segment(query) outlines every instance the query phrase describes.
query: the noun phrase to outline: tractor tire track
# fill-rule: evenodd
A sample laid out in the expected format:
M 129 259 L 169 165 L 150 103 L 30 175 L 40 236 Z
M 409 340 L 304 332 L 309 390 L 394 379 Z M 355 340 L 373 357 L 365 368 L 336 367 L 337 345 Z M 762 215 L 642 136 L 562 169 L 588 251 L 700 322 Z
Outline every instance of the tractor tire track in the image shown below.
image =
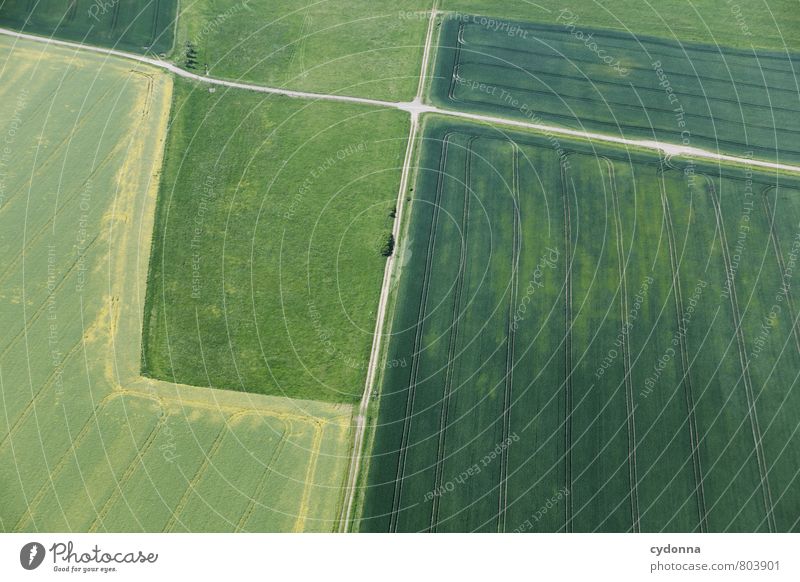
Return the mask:
M 666 227 L 676 311 L 678 337 L 683 375 L 682 380 L 686 404 L 690 443 L 692 448 L 692 464 L 695 483 L 695 490 L 698 513 L 698 522 L 701 534 L 708 532 L 707 511 L 704 488 L 704 479 L 700 455 L 699 431 L 697 426 L 696 411 L 696 405 L 690 371 L 691 358 L 689 356 L 685 333 L 681 328 L 684 311 L 677 253 L 677 245 L 664 178 L 664 167 L 660 169 L 659 187 L 664 223 Z
M 730 292 L 729 296 L 732 310 L 732 315 L 742 372 L 742 379 L 744 384 L 749 416 L 759 472 L 764 506 L 767 513 L 767 522 L 770 532 L 776 532 L 773 502 L 768 479 L 768 470 L 763 450 L 762 435 L 759 424 L 747 359 L 745 338 L 741 329 L 741 316 L 738 305 L 735 281 L 730 283 Z M 728 243 L 721 210 L 714 183 L 708 176 L 704 176 L 706 180 L 709 195 L 712 201 L 716 218 L 717 228 L 721 238 L 721 248 L 726 275 L 735 273 L 731 264 Z
M 611 194 L 615 225 L 617 254 L 620 281 L 621 297 L 620 303 L 622 328 L 622 344 L 621 348 L 623 359 L 627 422 L 629 479 L 631 500 L 632 531 L 636 533 L 640 532 L 640 517 L 638 493 L 638 482 L 636 456 L 635 408 L 631 375 L 632 371 L 630 355 L 630 343 L 628 335 L 630 331 L 630 325 L 628 320 L 629 308 L 627 285 L 623 228 L 618 191 L 613 163 L 610 159 L 603 157 L 606 163 Z

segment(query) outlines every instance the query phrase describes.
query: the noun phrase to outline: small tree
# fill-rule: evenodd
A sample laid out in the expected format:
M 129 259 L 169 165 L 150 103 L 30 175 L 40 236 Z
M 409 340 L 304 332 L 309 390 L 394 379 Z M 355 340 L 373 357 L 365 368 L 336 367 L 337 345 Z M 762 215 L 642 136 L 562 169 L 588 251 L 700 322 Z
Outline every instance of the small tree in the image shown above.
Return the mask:
M 393 254 L 395 243 L 394 234 L 390 233 L 387 238 L 386 241 L 383 245 L 381 251 L 381 255 L 385 257 L 389 257 Z
M 185 59 L 185 67 L 189 69 L 195 69 L 197 65 L 197 54 L 196 50 L 194 46 L 191 42 L 186 42 Z

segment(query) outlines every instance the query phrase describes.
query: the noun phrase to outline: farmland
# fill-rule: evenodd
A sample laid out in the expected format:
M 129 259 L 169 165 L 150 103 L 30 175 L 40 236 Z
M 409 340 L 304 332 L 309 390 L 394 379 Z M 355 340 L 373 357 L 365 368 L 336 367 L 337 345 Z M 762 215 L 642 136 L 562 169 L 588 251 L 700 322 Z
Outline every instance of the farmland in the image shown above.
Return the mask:
M 583 25 L 691 42 L 714 43 L 727 47 L 748 49 L 752 47 L 773 50 L 800 51 L 800 37 L 794 33 L 800 25 L 800 15 L 793 0 L 770 0 L 766 2 L 737 2 L 726 0 L 670 0 L 659 2 L 632 0 L 607 0 L 592 2 L 581 0 L 537 0 L 535 4 L 525 0 L 511 0 L 500 3 L 483 0 L 443 0 L 440 9 L 449 11 L 548 24 L 558 23 L 566 16 L 575 17 Z
M 207 65 L 211 75 L 263 84 L 316 92 L 343 94 L 397 101 L 411 99 L 416 89 L 427 20 L 422 12 L 431 8 L 432 0 L 402 0 L 390 3 L 373 2 L 368 0 L 330 0 L 318 1 L 294 0 L 279 2 L 271 0 L 197 0 L 183 5 L 178 31 L 178 46 L 182 51 L 189 42 L 196 50 L 199 70 Z
M 176 12 L 177 0 L 78 0 L 67 2 L 60 0 L 0 0 L 0 26 L 12 28 L 27 33 L 76 41 L 140 53 L 167 53 L 172 50 Z
M 620 32 L 594 30 L 569 20 L 553 25 L 508 24 L 508 28 L 491 27 L 476 17 L 444 17 L 442 25 L 435 75 L 430 91 L 431 100 L 440 105 L 631 138 L 656 140 L 748 157 L 797 163 L 800 158 L 796 135 L 800 118 L 794 69 L 798 63 L 785 52 L 752 51 L 683 43 Z
M 172 95 L 172 79 L 152 69 L 107 57 L 41 46 L 27 41 L 0 39 L 0 113 L 3 147 L 0 151 L 0 249 L 5 258 L 0 275 L 0 318 L 5 331 L 0 342 L 0 529 L 4 531 L 330 531 L 335 525 L 349 444 L 350 407 L 177 385 L 139 376 L 143 306 L 158 179 Z
M 798 531 L 797 430 L 800 396 L 795 388 L 800 355 L 792 282 L 800 251 L 800 181 L 733 168 L 721 170 L 583 142 L 572 142 L 428 117 L 405 252 L 407 258 L 386 359 L 408 363 L 385 371 L 361 531 Z
M 380 252 L 390 230 L 409 122 L 401 112 L 347 104 L 318 103 L 239 92 L 214 92 L 188 82 L 178 82 L 159 198 L 145 318 L 143 369 L 148 376 L 187 384 L 333 402 L 356 403 L 362 394 L 385 259 Z

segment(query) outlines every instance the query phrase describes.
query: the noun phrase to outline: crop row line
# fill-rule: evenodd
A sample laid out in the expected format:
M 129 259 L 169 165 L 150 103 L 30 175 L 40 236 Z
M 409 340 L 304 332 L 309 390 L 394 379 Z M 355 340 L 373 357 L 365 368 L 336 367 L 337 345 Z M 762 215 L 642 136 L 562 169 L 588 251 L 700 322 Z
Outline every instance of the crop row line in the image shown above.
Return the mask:
M 413 409 L 422 350 L 421 349 L 431 274 L 431 270 L 438 225 L 438 219 L 444 185 L 445 168 L 449 149 L 450 133 L 443 137 L 436 193 L 431 218 L 430 231 L 426 255 L 418 318 L 412 354 L 412 366 L 406 402 L 406 409 L 403 424 L 390 520 L 390 532 L 396 531 L 399 508 L 401 502 L 402 484 L 404 477 L 408 443 L 410 435 Z
M 55 489 L 54 483 L 71 458 L 77 460 L 77 451 L 83 441 L 90 433 L 93 426 L 97 426 L 98 420 L 98 415 L 109 402 L 122 395 L 112 392 L 102 398 L 93 409 L 92 413 L 82 426 L 74 438 L 70 439 L 69 447 L 59 456 L 59 460 L 49 472 L 48 477 L 40 487 L 34 497 L 28 504 L 25 512 L 18 521 L 14 529 L 19 532 L 27 522 L 33 519 L 36 508 L 44 498 L 51 485 Z M 151 431 L 156 430 L 160 424 L 157 423 Z
M 80 195 L 81 193 L 86 191 L 86 186 L 91 183 L 94 176 L 111 161 L 111 159 L 124 147 L 121 141 L 117 146 L 110 151 L 83 182 L 65 197 L 63 199 L 63 203 L 56 209 L 51 218 L 44 223 L 31 237 L 26 239 L 26 246 L 22 247 L 15 255 L 4 262 L 6 267 L 4 271 L 0 274 L 0 284 L 4 283 L 10 276 L 17 272 L 14 268 L 20 259 L 26 255 L 26 249 L 37 242 L 48 230 L 52 230 L 51 226 L 67 205 Z
M 767 193 L 771 190 L 775 190 L 777 195 L 777 188 L 773 186 L 764 191 L 762 197 L 763 205 L 767 218 L 767 222 L 769 226 L 769 234 L 779 270 L 783 280 L 786 281 L 787 271 L 783 256 L 779 237 L 774 225 L 774 218 L 773 211 L 769 203 Z M 798 353 L 800 353 L 800 334 L 797 321 L 795 317 L 796 310 L 790 289 L 787 284 L 785 290 L 785 294 L 792 324 L 792 331 Z
M 573 259 L 571 217 L 569 195 L 569 177 L 565 163 L 561 165 L 561 190 L 564 208 L 564 224 L 565 256 L 568 262 L 565 271 L 565 331 L 564 354 L 565 376 L 564 386 L 565 396 L 564 440 L 565 470 L 565 487 L 568 494 L 564 504 L 565 512 L 565 531 L 571 534 L 573 527 L 572 463 L 572 415 L 573 411 L 572 360 L 572 327 L 573 323 L 572 308 L 572 263 Z
M 34 409 L 36 404 L 47 388 L 49 388 L 55 381 L 59 374 L 60 368 L 54 368 L 53 370 L 28 402 L 23 410 L 15 420 L 0 442 L 0 451 L 5 447 L 6 443 L 11 441 L 26 419 Z M 64 357 L 60 361 L 61 369 L 73 357 L 84 344 L 82 337 L 70 348 Z
M 621 338 L 622 344 L 621 348 L 623 360 L 628 440 L 628 464 L 631 501 L 632 528 L 637 534 L 640 530 L 640 519 L 636 454 L 637 447 L 634 415 L 635 409 L 631 374 L 632 370 L 630 358 L 630 343 L 628 337 L 630 330 L 628 318 L 629 309 L 624 244 L 623 228 L 620 207 L 619 197 L 613 163 L 608 158 L 603 158 L 607 166 L 615 223 L 616 242 L 621 294 L 620 304 L 622 329 Z
M 704 479 L 701 465 L 699 436 L 695 411 L 696 407 L 690 371 L 690 361 L 684 330 L 680 329 L 684 311 L 679 271 L 674 229 L 662 171 L 659 177 L 659 186 L 663 217 L 666 229 L 676 310 L 677 331 L 683 376 L 682 381 L 687 410 L 687 414 L 694 480 L 700 531 L 704 533 L 708 531 L 707 516 L 704 487 Z
M 519 65 L 512 59 L 503 58 L 499 53 L 486 53 L 472 50 L 475 55 L 491 57 L 498 67 L 511 69 L 516 71 L 521 70 L 531 74 L 555 76 L 563 76 L 542 69 L 532 70 Z M 701 73 L 703 82 L 722 82 L 729 86 L 732 79 L 713 76 L 704 70 L 691 73 L 686 73 L 671 69 L 665 69 L 670 78 L 684 78 L 696 80 Z M 496 48 L 502 51 L 518 52 L 526 56 L 534 56 L 538 58 L 540 63 L 544 61 L 555 61 L 559 64 L 563 64 L 563 56 L 543 51 L 520 51 L 509 48 L 492 46 L 486 48 Z M 643 77 L 653 76 L 653 66 L 643 66 L 627 65 L 626 69 L 635 73 L 641 73 Z M 573 56 L 568 58 L 570 63 L 581 65 L 586 64 L 589 68 L 607 65 L 598 65 L 597 61 L 590 58 L 581 58 Z M 740 80 L 735 80 L 736 86 L 765 90 L 765 83 L 757 83 Z M 791 95 L 796 93 L 796 89 L 769 84 L 769 92 L 782 92 Z M 458 64 L 489 64 L 477 60 L 472 63 L 464 60 L 459 60 Z M 791 79 L 791 74 L 788 70 L 785 74 Z M 585 66 L 580 69 L 585 70 Z M 567 77 L 571 75 L 562 75 Z
M 692 57 L 692 62 L 700 62 L 707 63 L 712 66 L 718 67 L 720 63 L 716 58 L 710 59 L 705 57 L 704 53 L 712 54 L 715 57 L 720 54 L 719 48 L 716 47 L 706 50 L 698 46 L 691 47 Z M 504 50 L 511 52 L 526 54 L 533 52 L 527 50 L 514 47 L 497 45 L 489 42 L 482 42 L 466 41 L 463 36 L 463 23 L 461 23 L 462 33 L 459 37 L 459 42 L 466 44 L 473 44 L 480 47 Z M 776 73 L 787 76 L 792 77 L 793 73 L 784 69 L 780 69 L 764 65 L 763 70 Z M 733 54 L 733 50 L 727 48 L 726 52 L 731 54 L 726 55 L 728 59 L 732 58 L 743 57 L 749 59 L 752 57 L 752 52 Z M 786 62 L 785 53 L 775 57 L 765 54 L 760 57 L 764 59 L 774 58 Z M 658 43 L 669 48 L 678 48 L 681 52 L 685 51 L 684 46 L 678 47 L 670 46 L 670 43 Z M 682 59 L 683 55 L 669 55 L 661 59 Z M 626 52 L 631 52 L 618 45 L 612 45 L 622 49 Z M 595 61 L 583 60 L 582 62 L 597 62 Z
M 161 0 L 156 0 L 152 3 L 153 5 L 153 15 L 152 19 L 150 39 L 151 45 L 155 42 L 159 35 L 158 32 L 158 23 L 160 12 L 160 6 Z M 117 5 L 118 7 L 120 3 L 118 1 Z
M 758 420 L 755 399 L 753 393 L 746 352 L 746 344 L 741 328 L 741 320 L 735 284 L 731 284 L 729 296 L 734 327 L 734 332 L 736 336 L 743 381 L 748 408 L 748 412 L 757 460 L 765 509 L 767 513 L 767 522 L 771 532 L 776 532 L 772 498 L 768 478 L 768 470 L 763 450 L 762 435 Z M 720 245 L 726 273 L 734 273 L 731 263 L 727 238 L 720 206 L 714 183 L 710 178 L 706 177 L 706 182 L 716 217 L 717 227 L 721 240 Z
M 595 98 L 578 95 L 571 95 L 561 92 L 517 87 L 504 84 L 493 84 L 493 86 L 503 89 L 507 95 L 529 94 L 535 97 L 539 106 L 543 105 L 542 97 L 558 100 L 555 106 L 558 110 L 563 110 L 567 102 L 574 102 L 607 108 L 627 109 L 637 113 L 642 111 L 642 107 L 636 104 L 614 101 L 604 98 L 602 102 Z M 681 115 L 686 118 L 692 118 L 712 123 L 723 122 L 737 128 L 742 127 L 742 120 L 731 120 L 717 115 L 713 117 L 684 110 Z M 492 105 L 507 110 L 518 112 L 519 108 L 506 101 L 497 102 L 459 98 L 454 95 L 452 101 L 477 105 Z M 763 125 L 756 123 L 749 123 L 746 127 L 751 130 L 762 130 L 768 133 L 781 133 L 792 136 L 797 134 L 797 129 L 787 128 L 776 125 Z M 619 128 L 620 126 L 652 132 L 653 127 L 641 127 L 631 122 L 624 122 L 618 119 L 612 122 L 593 119 L 591 121 L 595 123 Z M 670 128 L 674 126 L 675 111 L 656 107 L 648 107 L 647 112 L 649 120 L 656 114 L 666 117 L 670 123 Z M 554 116 L 575 121 L 577 115 L 571 114 L 562 114 L 540 109 L 536 112 L 540 116 Z M 715 140 L 719 143 L 726 143 L 742 146 L 740 142 L 718 139 L 719 128 L 714 127 L 716 133 L 711 137 L 694 132 L 697 136 Z M 749 149 L 771 149 L 764 146 L 756 146 L 751 144 Z M 781 148 L 791 154 L 798 151 Z M 454 78 L 460 78 L 459 74 L 454 72 Z M 791 113 L 796 116 L 796 111 Z
M 288 428 L 286 422 L 282 420 L 283 428 L 280 439 L 275 448 L 254 492 L 245 510 L 236 525 L 235 532 L 240 532 L 245 531 L 244 528 L 254 512 L 258 502 L 262 495 L 269 477 L 273 472 L 273 466 L 282 453 L 285 447 Z
M 0 355 L 0 359 L 4 358 L 10 351 L 17 341 L 26 336 L 27 332 L 30 328 L 47 310 L 49 306 L 49 299 L 55 295 L 65 284 L 68 277 L 79 262 L 82 257 L 76 257 L 59 281 L 47 294 L 43 302 L 34 312 L 19 331 L 13 336 Z M 89 250 L 98 239 L 100 235 L 98 233 L 84 248 L 85 252 Z
M 508 502 L 508 487 L 509 441 L 511 433 L 511 408 L 513 392 L 513 380 L 515 348 L 515 317 L 521 240 L 519 204 L 520 195 L 519 168 L 519 149 L 516 143 L 512 142 L 513 152 L 512 179 L 512 201 L 513 205 L 512 224 L 512 264 L 509 307 L 507 329 L 507 349 L 505 386 L 503 404 L 502 450 L 500 456 L 500 472 L 499 495 L 498 532 L 504 533 L 506 525 L 506 514 Z
M 121 1 L 115 1 L 112 9 L 111 30 L 112 35 L 116 30 L 118 23 Z
M 126 486 L 138 468 L 143 462 L 145 456 L 155 442 L 160 430 L 166 423 L 166 416 L 161 416 L 158 422 L 148 435 L 142 446 L 137 448 L 135 456 L 130 462 L 119 480 L 115 483 L 116 487 L 106 500 L 87 531 L 91 532 L 97 532 L 99 528 L 103 526 L 105 520 Z
M 226 419 L 207 453 L 206 453 L 202 462 L 191 479 L 187 482 L 187 486 L 174 510 L 173 510 L 169 519 L 162 529 L 162 533 L 171 532 L 180 520 L 180 515 L 185 508 L 195 491 L 196 487 L 205 474 L 211 463 L 211 460 L 220 448 L 225 438 L 229 433 L 229 423 L 231 419 Z
M 622 101 L 613 101 L 602 95 L 602 102 L 596 98 L 570 94 L 563 91 L 541 90 L 528 87 L 486 81 L 486 84 L 503 89 L 508 93 L 517 92 L 551 96 L 556 95 L 562 100 L 570 99 L 574 101 L 601 104 L 605 107 L 612 106 L 629 108 L 638 111 L 642 108 L 638 105 Z M 747 108 L 776 112 L 783 112 L 796 116 L 797 110 L 793 108 L 770 105 L 717 96 L 710 99 L 708 94 L 699 95 L 688 92 L 675 92 L 683 99 L 697 99 L 703 101 L 706 108 L 711 102 L 734 104 L 739 108 L 740 113 Z M 583 83 L 582 79 L 570 75 L 513 67 L 497 64 L 460 62 L 454 70 L 460 79 L 460 68 L 466 66 L 485 67 L 491 69 L 504 69 L 514 72 L 523 71 L 537 80 L 541 77 L 554 77 Z M 661 87 L 643 86 L 595 79 L 591 79 L 591 85 L 603 85 L 637 93 L 650 93 L 663 96 L 665 90 Z M 756 123 L 749 123 L 748 128 L 756 128 L 793 134 L 797 133 L 797 129 L 774 125 L 763 125 Z M 675 109 L 647 106 L 648 113 L 656 112 L 666 114 L 674 121 Z M 708 120 L 708 115 L 696 113 L 687 107 L 682 113 L 684 117 Z M 742 124 L 741 118 L 736 120 L 715 115 L 714 120 L 737 124 Z
M 440 419 L 439 438 L 437 453 L 437 460 L 434 484 L 434 491 L 439 491 L 442 484 L 446 446 L 446 435 L 449 422 L 449 409 L 455 373 L 455 356 L 459 335 L 462 310 L 461 305 L 461 300 L 466 273 L 469 235 L 469 216 L 471 196 L 471 178 L 472 144 L 478 136 L 471 136 L 467 142 L 465 160 L 464 197 L 462 213 L 462 241 L 459 259 L 459 268 L 454 295 L 452 326 L 449 340 L 447 365 L 442 408 Z M 435 495 L 432 501 L 431 523 L 430 528 L 434 533 L 438 526 L 440 503 L 440 495 Z
M 76 42 L 56 40 L 0 28 L 0 34 L 56 46 L 63 46 L 104 55 L 128 59 L 165 70 L 179 77 L 207 84 L 267 94 L 281 95 L 292 98 L 349 103 L 396 109 L 412 114 L 412 127 L 416 125 L 420 114 L 433 113 L 461 119 L 521 128 L 528 131 L 543 132 L 571 138 L 586 139 L 663 152 L 670 155 L 678 155 L 713 160 L 719 162 L 800 173 L 800 166 L 757 159 L 740 157 L 673 143 L 641 139 L 629 139 L 618 136 L 575 129 L 569 127 L 521 121 L 517 119 L 470 113 L 423 104 L 420 94 L 411 102 L 393 102 L 350 96 L 307 92 L 231 81 L 189 72 L 170 62 L 164 60 L 113 49 L 108 49 L 81 44 Z M 740 146 L 741 144 L 715 139 L 715 144 Z M 754 149 L 774 154 L 774 149 L 750 146 Z M 569 117 L 551 113 L 549 117 Z M 613 125 L 597 121 L 597 125 Z M 630 129 L 650 129 L 633 127 Z
M 7 196 L 4 203 L 0 208 L 0 212 L 5 209 L 13 198 L 27 189 L 29 190 L 35 177 L 48 167 L 54 161 L 66 145 L 68 150 L 76 134 L 89 120 L 93 111 L 101 103 L 110 95 L 112 90 L 117 86 L 117 82 L 111 86 L 96 100 L 92 104 L 86 112 L 81 111 L 81 119 L 74 124 L 65 137 L 52 147 L 45 158 L 35 169 L 27 180 Z M 37 158 L 39 149 L 37 145 Z M 66 158 L 63 163 L 66 164 Z

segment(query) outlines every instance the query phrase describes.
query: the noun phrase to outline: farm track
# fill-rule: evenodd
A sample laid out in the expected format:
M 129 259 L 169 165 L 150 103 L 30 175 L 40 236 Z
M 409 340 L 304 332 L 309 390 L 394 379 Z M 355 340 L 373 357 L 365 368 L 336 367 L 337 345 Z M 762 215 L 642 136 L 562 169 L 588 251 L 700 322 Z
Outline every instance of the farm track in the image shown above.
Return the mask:
M 693 156 L 721 161 L 726 161 L 745 166 L 749 159 L 725 154 L 714 154 L 707 150 L 691 147 L 674 146 L 664 142 L 617 138 L 602 133 L 586 132 L 576 129 L 568 129 L 569 125 L 555 126 L 540 124 L 535 125 L 521 121 L 512 124 L 511 118 L 485 116 L 480 114 L 455 113 L 451 110 L 436 109 L 436 113 L 472 119 L 478 121 L 499 124 L 514 125 L 535 131 L 540 131 L 574 137 L 627 145 L 678 155 Z M 696 137 L 700 140 L 708 140 L 723 146 L 741 147 L 741 142 L 723 139 L 716 135 L 710 137 L 697 133 Z M 568 123 L 575 123 L 575 115 L 552 112 L 546 112 L 538 115 L 540 119 L 544 116 L 564 120 Z M 617 122 L 594 119 L 591 123 L 615 130 L 622 126 Z M 642 132 L 652 132 L 652 127 L 631 124 L 624 125 L 625 129 Z M 750 145 L 750 151 L 775 152 L 775 147 Z M 800 165 L 777 168 L 792 172 L 800 172 Z M 753 160 L 754 165 L 776 169 L 761 160 Z M 782 146 L 781 151 L 800 156 L 800 150 L 791 150 Z M 459 100 L 458 102 L 466 104 L 485 105 L 479 101 Z M 512 107 L 503 106 L 506 111 L 518 111 Z
M 454 302 L 451 333 L 449 339 L 447 369 L 444 386 L 442 408 L 440 419 L 439 436 L 437 447 L 437 459 L 433 491 L 438 492 L 442 484 L 447 439 L 446 435 L 449 422 L 449 408 L 452 391 L 453 378 L 455 374 L 454 364 L 458 341 L 461 317 L 461 300 L 467 264 L 467 246 L 469 238 L 469 224 L 468 220 L 471 200 L 470 177 L 471 155 L 467 155 L 466 160 L 464 184 L 464 201 L 462 213 L 462 238 L 458 276 L 454 293 Z M 430 531 L 435 532 L 438 527 L 440 496 L 435 494 L 432 503 Z M 472 143 L 476 138 L 472 136 L 468 142 L 467 151 L 471 151 Z
M 757 415 L 756 402 L 753 393 L 751 379 L 749 374 L 745 340 L 741 327 L 742 322 L 738 304 L 735 281 L 731 281 L 729 296 L 732 310 L 733 322 L 737 343 L 742 374 L 748 408 L 748 412 L 760 476 L 761 486 L 764 505 L 767 515 L 767 521 L 770 533 L 776 531 L 773 502 L 768 479 L 768 469 L 764 455 L 762 437 Z M 729 249 L 721 209 L 713 181 L 705 176 L 709 194 L 711 198 L 716 217 L 717 227 L 721 240 L 721 248 L 726 275 L 735 273 L 732 267 L 729 253 Z
M 166 70 L 180 77 L 207 84 L 268 94 L 281 95 L 292 98 L 325 101 L 334 101 L 398 109 L 410 113 L 415 120 L 421 113 L 433 113 L 456 118 L 520 128 L 536 132 L 622 145 L 653 151 L 659 151 L 670 156 L 685 156 L 744 166 L 748 166 L 795 173 L 800 173 L 800 166 L 717 153 L 699 148 L 654 140 L 629 139 L 601 133 L 578 130 L 566 127 L 527 122 L 500 116 L 474 114 L 422 104 L 420 91 L 412 102 L 393 102 L 357 97 L 297 91 L 220 79 L 189 72 L 172 63 L 160 59 L 112 49 L 106 49 L 68 41 L 61 41 L 0 28 L 0 35 L 9 36 L 57 46 L 63 46 L 109 56 L 116 56 Z
M 395 275 L 395 252 L 386 261 L 376 317 L 376 321 L 363 394 L 355 418 L 353 445 L 348 471 L 339 527 L 340 531 L 349 531 L 363 450 L 369 406 L 375 389 L 376 370 L 380 363 L 382 338 L 392 280 Z M 425 108 L 422 103 L 429 63 L 438 4 L 439 0 L 433 0 L 423 52 L 417 92 L 413 101 L 404 105 L 396 104 L 392 106 L 407 111 L 410 115 L 410 127 L 400 180 L 396 205 L 396 214 L 392 228 L 394 239 L 398 241 L 403 223 L 404 205 L 420 123 L 420 114 Z M 350 102 L 364 103 L 364 99 L 356 99 Z M 325 96 L 329 99 L 337 96 Z
M 444 138 L 440 159 L 439 176 L 432 214 L 422 287 L 418 319 L 412 353 L 411 373 L 406 404 L 406 409 L 401 440 L 390 521 L 390 532 L 396 532 L 397 522 L 401 502 L 402 486 L 405 475 L 405 466 L 408 443 L 410 435 L 417 381 L 422 350 L 421 344 L 423 339 L 431 276 L 431 271 L 443 191 L 445 171 L 449 149 L 449 134 Z
M 399 103 L 395 104 L 388 103 L 386 106 L 391 106 L 411 112 L 413 116 L 415 112 L 423 111 L 432 112 L 459 117 L 465 117 L 453 112 L 449 112 L 445 110 L 437 110 L 437 108 L 425 107 L 421 107 L 415 110 L 411 105 Z M 315 94 L 301 94 L 294 92 L 281 92 L 280 90 L 274 91 L 268 91 L 269 92 L 274 92 L 285 95 L 290 97 L 322 99 L 329 97 L 339 98 L 339 96 L 323 96 Z M 571 286 L 570 288 L 568 298 L 568 308 L 566 314 L 568 323 L 570 323 L 571 311 Z M 243 86 L 235 88 L 240 88 L 259 91 L 260 89 L 254 88 L 258 86 Z M 565 222 L 569 224 L 568 206 L 565 206 Z M 566 356 L 568 363 L 570 362 L 571 342 L 571 337 L 570 339 L 569 350 L 567 351 Z M 479 121 L 483 119 L 492 119 L 482 116 L 471 116 L 473 117 L 468 117 Z M 207 78 L 202 79 L 195 79 L 197 80 L 201 80 L 205 82 L 215 82 Z M 568 407 L 567 419 L 569 419 L 569 415 L 571 415 L 571 409 Z M 569 379 L 571 368 L 567 367 L 567 373 Z M 378 104 L 382 106 L 385 104 L 381 102 L 369 103 L 372 104 Z M 569 475 L 570 468 L 569 470 L 570 465 L 567 462 L 567 470 Z M 567 277 L 569 280 L 571 276 L 568 269 Z M 568 393 L 571 403 L 571 391 L 568 391 Z M 333 99 L 336 100 L 347 100 L 351 98 L 345 98 L 343 99 Z M 789 171 L 800 171 L 800 168 L 798 168 Z M 699 487 L 702 488 L 702 479 L 699 483 Z M 531 124 L 526 124 L 522 127 L 530 126 L 533 128 Z M 154 66 L 159 66 L 165 68 L 162 64 L 158 64 Z M 568 242 L 570 235 L 568 230 L 567 236 Z M 501 120 L 500 123 L 504 123 L 508 120 Z M 660 147 L 650 148 L 651 149 L 661 149 Z M 571 497 L 570 502 L 566 505 L 571 505 Z M 570 520 L 571 518 L 571 510 L 569 510 L 570 514 Z M 567 186 L 562 185 L 562 189 Z M 688 382 L 688 373 L 686 379 Z M 672 249 L 671 250 L 671 259 L 672 257 Z M 568 447 L 566 451 L 570 451 Z M 676 276 L 673 272 L 674 278 Z M 363 102 L 361 99 L 359 102 Z M 778 166 L 777 164 L 772 166 Z M 626 374 L 628 373 L 626 369 Z
M 498 523 L 497 530 L 499 534 L 505 532 L 506 524 L 506 514 L 508 502 L 508 480 L 509 448 L 511 429 L 511 407 L 513 392 L 513 380 L 515 345 L 515 333 L 514 316 L 516 309 L 518 277 L 521 240 L 521 219 L 519 209 L 520 190 L 519 177 L 519 149 L 516 143 L 512 142 L 513 153 L 512 178 L 512 200 L 514 209 L 512 219 L 512 265 L 507 332 L 507 345 L 506 372 L 502 420 L 503 424 L 502 433 L 502 448 L 500 456 L 500 469 Z
M 620 306 L 621 310 L 621 348 L 623 360 L 626 401 L 626 407 L 628 442 L 628 460 L 631 506 L 632 530 L 635 534 L 641 531 L 638 492 L 638 482 L 636 456 L 635 408 L 631 375 L 632 369 L 630 358 L 630 343 L 628 337 L 630 326 L 628 319 L 629 309 L 627 287 L 627 270 L 625 262 L 623 227 L 620 209 L 620 204 L 613 162 L 607 158 L 603 158 L 606 162 L 614 215 L 621 296 Z
M 565 523 L 564 528 L 567 533 L 571 533 L 573 528 L 572 463 L 572 416 L 573 412 L 572 397 L 572 327 L 573 323 L 572 310 L 572 265 L 573 259 L 572 236 L 568 180 L 568 173 L 565 165 L 561 163 L 561 190 L 564 208 L 564 223 L 565 255 L 567 262 L 567 267 L 565 271 L 565 329 L 564 352 L 565 379 L 564 383 L 565 401 L 564 430 L 565 436 L 564 448 L 565 474 L 565 489 L 569 492 L 565 504 Z
M 687 417 L 690 441 L 692 449 L 692 462 L 697 502 L 698 516 L 700 532 L 705 534 L 708 530 L 707 513 L 704 488 L 703 484 L 704 480 L 700 458 L 698 429 L 695 411 L 696 407 L 690 372 L 690 361 L 685 334 L 681 324 L 684 312 L 681 288 L 674 230 L 662 170 L 659 178 L 660 194 L 664 222 L 667 233 L 671 270 L 675 300 L 679 348 L 683 373 L 682 380 L 687 410 Z

